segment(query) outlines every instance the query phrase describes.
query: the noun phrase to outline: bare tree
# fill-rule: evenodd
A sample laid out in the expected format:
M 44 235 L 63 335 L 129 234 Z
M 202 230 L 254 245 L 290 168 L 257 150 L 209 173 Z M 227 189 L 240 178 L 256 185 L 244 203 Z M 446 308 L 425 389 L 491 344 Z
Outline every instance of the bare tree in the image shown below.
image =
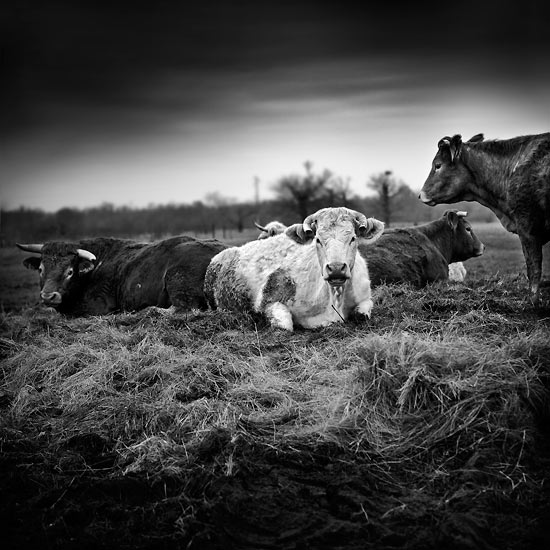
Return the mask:
M 367 183 L 367 187 L 374 190 L 377 194 L 383 220 L 387 227 L 390 226 L 394 203 L 394 199 L 405 185 L 402 181 L 395 180 L 390 170 L 385 170 L 387 171 L 372 175 Z
M 215 211 L 215 215 L 211 221 L 211 232 L 213 237 L 216 238 L 216 219 L 222 227 L 222 232 L 223 238 L 225 238 L 228 224 L 230 224 L 230 207 L 237 202 L 235 198 L 225 196 L 217 191 L 206 193 L 204 199 L 204 203 L 214 211 Z
M 327 183 L 333 176 L 332 172 L 325 169 L 321 174 L 316 174 L 312 171 L 313 163 L 307 160 L 304 164 L 306 172 L 305 176 L 295 174 L 282 177 L 272 187 L 276 195 L 277 199 L 289 202 L 299 215 L 299 219 L 303 220 L 307 215 L 311 213 L 312 204 L 321 198 L 325 195 Z
M 350 185 L 350 178 L 343 178 L 339 176 L 333 176 L 327 183 L 325 192 L 329 206 L 348 206 L 353 194 Z

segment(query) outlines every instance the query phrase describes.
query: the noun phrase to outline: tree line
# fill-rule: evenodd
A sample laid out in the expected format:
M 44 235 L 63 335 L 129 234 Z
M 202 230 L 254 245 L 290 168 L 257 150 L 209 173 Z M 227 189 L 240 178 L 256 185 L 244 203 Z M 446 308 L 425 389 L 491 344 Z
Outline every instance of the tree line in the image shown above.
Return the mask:
M 467 210 L 474 221 L 494 221 L 494 214 L 477 203 L 469 203 L 431 208 L 421 203 L 413 191 L 389 171 L 373 174 L 366 185 L 373 193 L 362 197 L 352 192 L 349 181 L 326 170 L 316 173 L 311 162 L 304 162 L 304 173 L 295 173 L 281 177 L 272 187 L 275 199 L 267 201 L 237 202 L 218 193 L 208 194 L 204 200 L 188 204 L 151 205 L 142 209 L 105 203 L 85 209 L 65 207 L 51 213 L 25 207 L 1 212 L 0 227 L 0 245 L 10 246 L 17 242 L 43 242 L 49 240 L 72 240 L 93 236 L 107 236 L 153 240 L 180 234 L 225 238 L 230 231 L 240 233 L 253 226 L 255 221 L 263 224 L 276 219 L 288 225 L 302 220 L 309 214 L 323 207 L 346 206 L 382 220 L 387 226 L 423 223 L 437 218 L 448 208 Z

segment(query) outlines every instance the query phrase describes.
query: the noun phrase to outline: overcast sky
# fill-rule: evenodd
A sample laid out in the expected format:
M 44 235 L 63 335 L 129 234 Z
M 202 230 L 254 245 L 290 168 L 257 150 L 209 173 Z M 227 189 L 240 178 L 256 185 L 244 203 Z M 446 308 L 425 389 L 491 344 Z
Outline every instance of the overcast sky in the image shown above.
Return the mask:
M 368 2 L 294 0 L 226 2 L 179 2 L 27 0 L 24 7 L 1 7 L 0 41 L 2 49 L 0 153 L 1 207 L 9 210 L 23 205 L 53 211 L 65 206 L 82 208 L 107 202 L 138 207 L 150 204 L 193 202 L 214 191 L 239 200 L 254 200 L 254 177 L 260 179 L 260 199 L 272 198 L 270 187 L 281 175 L 303 172 L 303 161 L 312 160 L 315 171 L 327 168 L 351 181 L 353 191 L 365 196 L 368 176 L 388 169 L 417 191 L 423 184 L 440 137 L 460 132 L 465 139 L 481 131 L 490 139 L 550 131 L 550 35 L 544 1 L 473 1 L 399 4 L 391 1 L 377 7 Z

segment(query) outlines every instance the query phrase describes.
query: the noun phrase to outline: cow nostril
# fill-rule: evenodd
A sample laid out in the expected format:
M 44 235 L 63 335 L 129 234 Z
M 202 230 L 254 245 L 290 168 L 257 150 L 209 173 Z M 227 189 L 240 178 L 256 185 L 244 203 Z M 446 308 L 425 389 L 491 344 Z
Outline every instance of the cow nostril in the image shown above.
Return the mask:
M 61 301 L 61 296 L 59 292 L 51 292 L 47 293 L 45 292 L 41 292 L 40 296 L 42 300 L 46 303 L 50 303 L 59 304 Z
M 330 277 L 331 276 L 343 275 L 346 270 L 347 264 L 345 263 L 329 263 L 331 264 L 327 264 L 327 271 Z

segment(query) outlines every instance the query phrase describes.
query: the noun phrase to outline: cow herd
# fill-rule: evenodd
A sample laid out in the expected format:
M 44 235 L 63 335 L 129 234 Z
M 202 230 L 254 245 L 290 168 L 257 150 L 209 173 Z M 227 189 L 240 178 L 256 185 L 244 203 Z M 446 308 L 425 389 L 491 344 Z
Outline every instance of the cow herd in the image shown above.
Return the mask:
M 440 219 L 422 226 L 385 230 L 382 222 L 345 207 L 321 209 L 288 228 L 276 220 L 264 226 L 256 224 L 261 233 L 258 239 L 238 247 L 228 247 L 219 241 L 180 236 L 149 244 L 114 238 L 94 238 L 71 243 L 18 244 L 19 249 L 38 254 L 23 260 L 26 267 L 38 270 L 40 279 L 40 297 L 43 303 L 69 315 L 98 315 L 119 311 L 130 311 L 152 306 L 181 309 L 219 308 L 263 313 L 273 327 L 291 330 L 297 325 L 306 328 L 325 326 L 351 317 L 369 318 L 373 307 L 371 288 L 383 283 L 408 282 L 418 287 L 439 280 L 463 280 L 465 273 L 462 261 L 483 254 L 484 247 L 465 218 L 466 212 L 449 209 Z M 519 235 L 526 262 L 532 303 L 539 304 L 542 269 L 542 246 L 550 240 L 550 133 L 503 140 L 484 140 L 480 133 L 464 143 L 459 135 L 441 138 L 429 175 L 418 197 L 428 205 L 466 201 L 477 201 L 493 210 L 505 228 Z

